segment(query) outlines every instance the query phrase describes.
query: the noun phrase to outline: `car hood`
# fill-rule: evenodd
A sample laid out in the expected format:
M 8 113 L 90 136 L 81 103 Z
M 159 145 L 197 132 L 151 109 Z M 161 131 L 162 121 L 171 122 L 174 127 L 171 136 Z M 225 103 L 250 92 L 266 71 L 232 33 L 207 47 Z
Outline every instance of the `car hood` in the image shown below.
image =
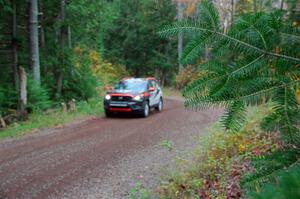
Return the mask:
M 111 94 L 124 94 L 133 95 L 137 95 L 141 93 L 141 92 L 130 90 L 114 90 L 108 93 Z

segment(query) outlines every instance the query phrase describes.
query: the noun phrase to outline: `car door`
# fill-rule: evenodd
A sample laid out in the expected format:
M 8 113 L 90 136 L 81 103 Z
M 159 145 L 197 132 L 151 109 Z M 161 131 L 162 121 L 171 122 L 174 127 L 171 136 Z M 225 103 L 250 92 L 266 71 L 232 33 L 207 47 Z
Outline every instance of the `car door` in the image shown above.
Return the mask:
M 153 87 L 155 90 L 151 92 L 150 93 L 150 106 L 153 106 L 159 103 L 160 97 L 160 89 L 156 82 L 152 80 L 150 82 L 150 87 Z
M 153 106 L 154 102 L 154 92 L 156 91 L 150 91 L 150 88 L 154 88 L 153 82 L 151 81 L 148 82 L 148 87 L 150 95 L 149 100 L 149 105 L 152 106 Z

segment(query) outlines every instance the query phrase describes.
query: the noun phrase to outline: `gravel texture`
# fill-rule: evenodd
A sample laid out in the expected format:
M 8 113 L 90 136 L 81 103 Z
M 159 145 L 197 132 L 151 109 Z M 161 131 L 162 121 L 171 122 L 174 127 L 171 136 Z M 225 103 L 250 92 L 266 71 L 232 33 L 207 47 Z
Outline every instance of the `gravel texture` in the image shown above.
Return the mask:
M 212 110 L 193 112 L 184 110 L 182 98 L 170 98 L 165 100 L 165 110 L 160 113 L 154 112 L 147 118 L 126 117 L 106 118 L 95 118 L 56 129 L 47 129 L 20 138 L 10 139 L 0 141 L 0 198 L 14 199 L 21 198 L 48 198 L 59 199 L 63 198 L 74 199 L 78 198 L 117 199 L 128 198 L 130 190 L 138 180 L 151 189 L 155 189 L 159 183 L 160 177 L 165 170 L 175 164 L 176 157 L 185 157 L 193 148 L 198 140 L 194 138 L 205 133 L 205 128 L 219 116 L 220 110 Z M 174 144 L 174 151 L 169 151 L 160 145 L 162 140 L 171 140 Z

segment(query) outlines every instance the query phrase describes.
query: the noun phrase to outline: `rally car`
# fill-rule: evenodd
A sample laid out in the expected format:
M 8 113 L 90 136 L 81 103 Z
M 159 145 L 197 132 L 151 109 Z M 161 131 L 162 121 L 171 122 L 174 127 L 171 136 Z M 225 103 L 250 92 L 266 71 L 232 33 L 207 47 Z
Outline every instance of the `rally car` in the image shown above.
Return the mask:
M 148 78 L 125 78 L 116 84 L 112 90 L 107 92 L 104 98 L 104 108 L 106 116 L 109 117 L 116 113 L 135 113 L 139 114 L 143 117 L 148 117 L 150 112 L 151 108 L 155 108 L 157 111 L 161 112 L 163 109 L 163 93 L 159 85 L 157 79 L 150 77 Z

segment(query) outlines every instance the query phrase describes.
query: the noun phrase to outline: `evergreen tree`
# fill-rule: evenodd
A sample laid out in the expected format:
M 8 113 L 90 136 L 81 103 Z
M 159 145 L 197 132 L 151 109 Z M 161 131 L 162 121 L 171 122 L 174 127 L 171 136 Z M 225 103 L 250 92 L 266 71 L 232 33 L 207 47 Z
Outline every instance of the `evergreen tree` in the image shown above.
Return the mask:
M 185 48 L 182 63 L 189 63 L 200 58 L 206 45 L 213 46 L 212 59 L 200 65 L 198 69 L 205 71 L 206 75 L 188 85 L 183 91 L 186 101 L 186 106 L 197 109 L 219 106 L 227 108 L 222 118 L 222 122 L 226 130 L 233 133 L 240 130 L 245 120 L 246 107 L 260 104 L 267 101 L 273 101 L 272 111 L 261 123 L 263 129 L 271 132 L 280 131 L 285 148 L 267 157 L 263 161 L 256 165 L 257 172 L 244 183 L 260 185 L 269 180 L 275 179 L 268 176 L 276 177 L 279 170 L 283 169 L 297 163 L 300 158 L 300 132 L 299 128 L 300 116 L 300 108 L 297 99 L 300 81 L 299 32 L 299 27 L 295 25 L 295 21 L 286 19 L 286 15 L 279 11 L 269 13 L 261 12 L 244 14 L 237 18 L 228 33 L 224 33 L 221 27 L 218 12 L 211 1 L 203 1 L 200 8 L 200 20 L 196 22 L 184 22 L 166 27 L 159 33 L 164 36 L 175 35 L 181 31 L 195 35 Z

